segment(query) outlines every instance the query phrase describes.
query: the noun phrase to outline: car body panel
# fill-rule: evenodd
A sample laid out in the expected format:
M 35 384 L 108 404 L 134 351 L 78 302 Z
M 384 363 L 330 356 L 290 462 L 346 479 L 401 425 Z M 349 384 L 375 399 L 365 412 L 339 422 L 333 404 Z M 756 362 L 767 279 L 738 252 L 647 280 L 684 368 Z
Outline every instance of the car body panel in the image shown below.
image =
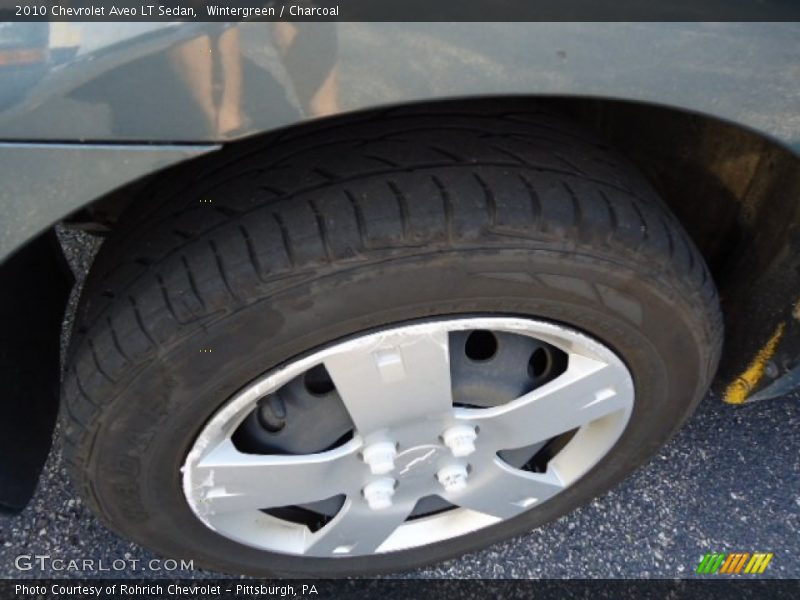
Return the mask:
M 3 215 L 0 221 L 0 262 L 15 250 L 70 213 L 79 208 L 87 201 L 101 196 L 123 184 L 187 159 L 215 150 L 216 145 L 172 145 L 30 144 L 0 143 L 0 204 L 3 208 Z
M 338 69 L 336 101 L 327 107 L 327 114 L 433 99 L 499 95 L 587 95 L 663 104 L 727 119 L 761 131 L 793 147 L 800 145 L 800 117 L 796 109 L 800 94 L 800 23 L 296 23 L 297 52 L 283 54 L 279 49 L 284 32 L 272 23 L 241 23 L 225 45 L 226 23 L 5 23 L 0 29 L 0 43 L 19 28 L 27 28 L 30 43 L 15 37 L 18 46 L 48 44 L 48 60 L 37 81 L 28 81 L 25 92 L 7 85 L 0 86 L 0 136 L 1 140 L 188 141 L 224 141 L 281 127 L 321 114 L 308 109 L 308 87 L 301 80 L 322 63 Z M 221 131 L 210 111 L 219 111 L 220 105 L 203 107 L 206 83 L 185 73 L 212 69 L 214 93 L 235 95 L 247 121 L 237 131 Z M 210 42 L 206 47 L 191 44 L 206 35 Z M 209 56 L 193 52 L 204 47 Z M 50 29 L 44 39 L 42 27 Z

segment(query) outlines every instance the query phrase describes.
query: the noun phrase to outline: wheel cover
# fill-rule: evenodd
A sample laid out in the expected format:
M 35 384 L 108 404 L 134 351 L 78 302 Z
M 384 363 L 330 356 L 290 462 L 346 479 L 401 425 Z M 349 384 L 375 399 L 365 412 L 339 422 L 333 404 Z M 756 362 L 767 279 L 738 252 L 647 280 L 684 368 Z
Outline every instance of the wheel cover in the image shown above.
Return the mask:
M 208 527 L 226 537 L 255 548 L 294 555 L 321 557 L 361 556 L 417 547 L 457 537 L 513 517 L 540 505 L 573 484 L 607 454 L 625 430 L 633 407 L 635 388 L 628 368 L 611 350 L 582 333 L 554 323 L 511 317 L 447 318 L 390 328 L 338 343 L 293 362 L 254 381 L 228 401 L 207 423 L 192 447 L 181 470 L 184 494 L 194 514 Z M 354 437 L 335 448 L 314 454 L 298 455 L 249 454 L 239 451 L 230 438 L 259 400 L 320 363 L 326 367 L 355 425 Z M 484 330 L 529 336 L 563 350 L 569 358 L 564 372 L 551 381 L 500 406 L 479 409 L 452 406 L 449 333 L 468 330 Z M 550 459 L 540 474 L 516 468 L 499 457 L 497 453 L 553 439 L 573 430 L 572 438 Z M 334 517 L 318 530 L 266 513 L 265 509 L 314 503 L 343 495 L 344 502 Z M 419 500 L 437 495 L 457 508 L 407 521 Z

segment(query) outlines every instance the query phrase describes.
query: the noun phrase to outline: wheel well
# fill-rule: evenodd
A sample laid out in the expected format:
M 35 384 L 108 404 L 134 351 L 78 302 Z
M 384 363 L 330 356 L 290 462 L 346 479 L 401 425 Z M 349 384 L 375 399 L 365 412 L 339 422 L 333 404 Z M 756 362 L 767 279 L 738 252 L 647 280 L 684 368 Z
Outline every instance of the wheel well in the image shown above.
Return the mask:
M 548 97 L 529 99 L 538 104 L 567 114 L 575 120 L 594 130 L 634 162 L 653 183 L 694 240 L 710 267 L 720 288 L 726 288 L 736 279 L 737 265 L 746 256 L 755 261 L 749 268 L 751 273 L 764 270 L 780 250 L 798 214 L 796 198 L 800 183 L 800 157 L 762 134 L 710 116 L 664 106 L 598 98 Z M 114 220 L 131 204 L 150 200 L 142 189 L 202 171 L 214 165 L 265 147 L 286 135 L 323 135 L 325 130 L 350 121 L 380 117 L 394 108 L 380 108 L 316 120 L 228 143 L 224 151 L 200 157 L 134 182 L 96 200 L 68 218 L 66 222 L 92 229 L 113 229 Z M 465 111 L 479 111 L 482 105 L 493 106 L 498 97 L 427 103 L 463 107 Z
M 599 134 L 634 162 L 653 183 L 700 250 L 710 268 L 722 298 L 726 321 L 726 341 L 721 370 L 722 379 L 732 379 L 772 335 L 776 326 L 790 318 L 800 287 L 800 156 L 762 134 L 714 117 L 671 107 L 601 98 L 550 97 L 544 98 L 513 97 L 515 103 L 528 101 L 565 114 Z M 281 130 L 229 143 L 222 152 L 194 159 L 95 201 L 73 219 L 109 225 L 121 209 L 141 197 L 146 204 L 148 194 L 140 194 L 138 189 L 149 184 L 161 186 L 218 164 L 263 148 L 286 135 L 320 136 L 349 122 L 376 118 L 408 107 L 404 105 L 363 111 L 299 124 Z M 466 116 L 504 99 L 495 97 L 423 103 L 461 109 Z M 800 338 L 796 344 L 783 344 L 783 355 L 778 358 L 778 375 L 790 368 L 800 347 Z
M 720 293 L 726 324 L 726 340 L 717 383 L 736 385 L 738 374 L 746 372 L 747 366 L 760 362 L 758 375 L 745 383 L 748 389 L 733 396 L 729 385 L 725 399 L 738 404 L 757 386 L 765 371 L 773 380 L 794 368 L 800 351 L 797 303 L 800 289 L 800 156 L 761 134 L 709 116 L 657 106 L 607 100 L 563 98 L 548 101 L 595 130 L 635 162 L 660 193 L 699 248 L 711 270 Z M 772 363 L 772 369 L 765 369 L 767 361 Z M 775 338 L 781 343 L 770 345 Z

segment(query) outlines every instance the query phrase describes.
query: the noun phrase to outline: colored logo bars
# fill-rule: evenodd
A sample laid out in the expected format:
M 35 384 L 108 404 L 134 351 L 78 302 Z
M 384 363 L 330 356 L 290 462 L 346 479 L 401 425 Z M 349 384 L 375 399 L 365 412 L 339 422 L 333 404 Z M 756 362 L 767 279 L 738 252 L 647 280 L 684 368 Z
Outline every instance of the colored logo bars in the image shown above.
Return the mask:
M 764 572 L 773 557 L 773 553 L 706 553 L 695 571 L 699 574 L 759 574 Z

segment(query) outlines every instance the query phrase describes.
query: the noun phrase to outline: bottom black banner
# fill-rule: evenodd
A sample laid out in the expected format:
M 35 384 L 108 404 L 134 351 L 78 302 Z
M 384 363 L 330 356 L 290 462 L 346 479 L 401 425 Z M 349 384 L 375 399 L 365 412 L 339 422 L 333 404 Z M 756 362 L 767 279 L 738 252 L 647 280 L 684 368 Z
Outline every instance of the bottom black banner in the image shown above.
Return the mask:
M 450 580 L 398 579 L 306 580 L 124 580 L 120 579 L 0 580 L 0 598 L 77 600 L 84 599 L 139 599 L 171 598 L 240 600 L 245 598 L 348 599 L 359 600 L 376 597 L 386 600 L 411 598 L 425 600 L 484 600 L 492 598 L 527 599 L 633 599 L 640 600 L 668 598 L 672 600 L 699 598 L 703 600 L 741 598 L 795 599 L 800 597 L 800 580 L 745 580 L 734 578 L 714 580 Z

